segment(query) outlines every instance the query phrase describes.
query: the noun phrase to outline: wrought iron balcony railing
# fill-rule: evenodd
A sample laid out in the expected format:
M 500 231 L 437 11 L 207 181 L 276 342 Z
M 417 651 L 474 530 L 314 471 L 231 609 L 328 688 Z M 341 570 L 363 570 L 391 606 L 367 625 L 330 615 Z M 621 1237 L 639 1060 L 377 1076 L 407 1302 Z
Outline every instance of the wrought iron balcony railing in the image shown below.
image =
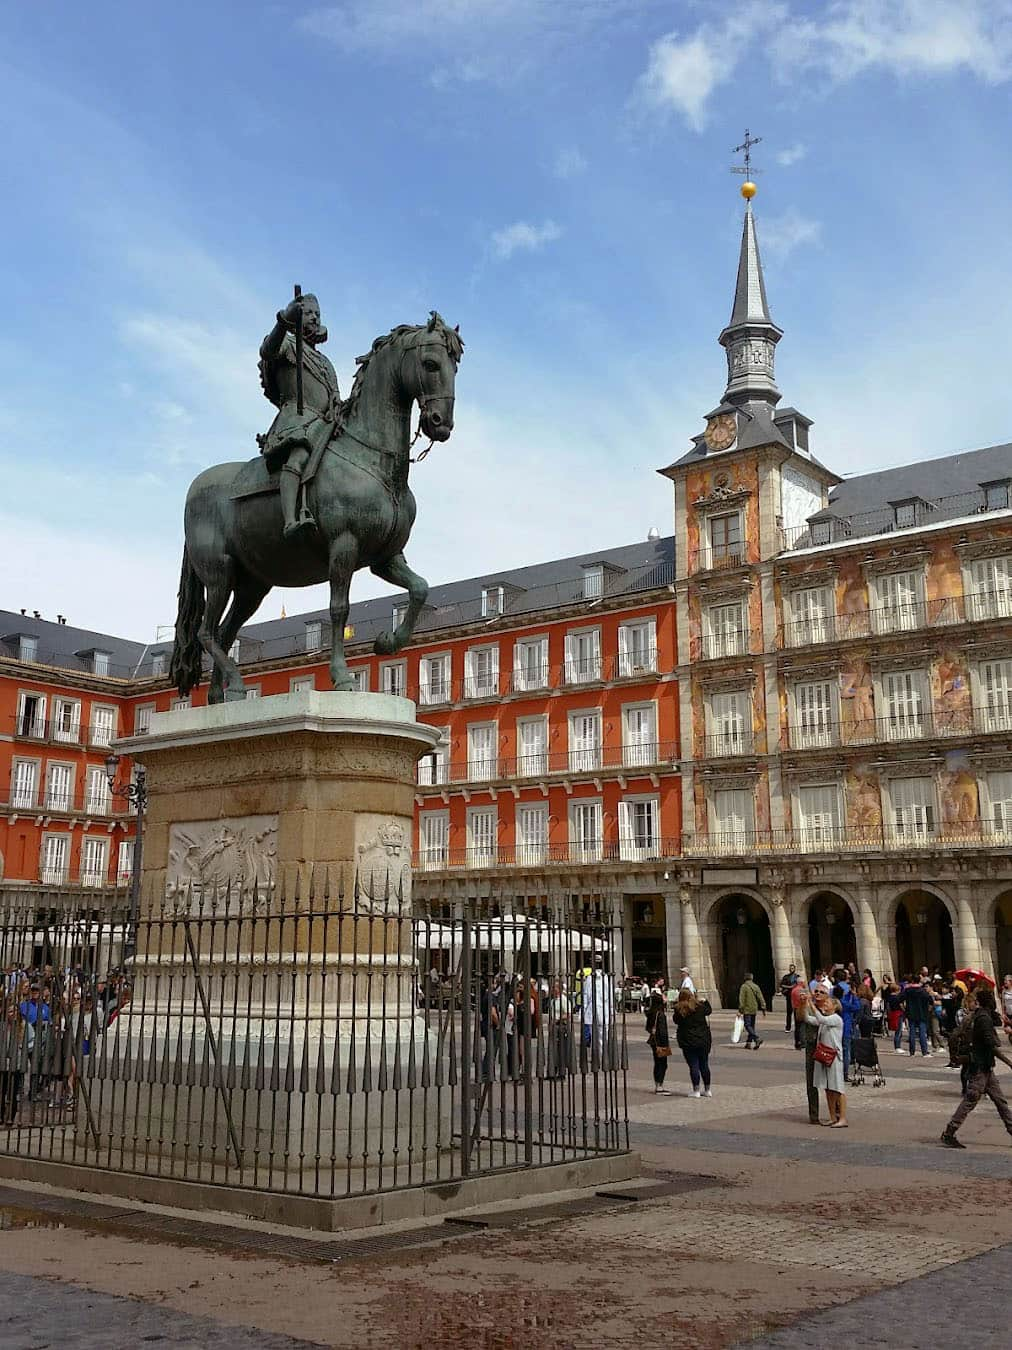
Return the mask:
M 749 755 L 753 754 L 755 749 L 755 738 L 751 728 L 742 727 L 736 729 L 706 736 L 704 740 L 704 750 L 707 758 L 725 758 Z
M 907 710 L 891 715 L 843 721 L 828 720 L 817 723 L 788 725 L 784 730 L 785 746 L 792 750 L 803 750 L 891 743 L 968 735 L 1012 732 L 1012 702 L 982 706 L 969 704 L 950 709 Z
M 989 504 L 983 489 L 973 491 L 946 496 L 916 504 L 911 518 L 900 523 L 893 507 L 887 507 L 848 516 L 830 516 L 826 520 L 780 529 L 781 549 L 793 550 L 820 546 L 883 534 L 901 533 L 944 522 L 1009 509 L 1009 498 Z
M 678 759 L 678 742 L 650 740 L 622 746 L 589 746 L 563 751 L 536 749 L 519 755 L 475 754 L 465 760 L 446 762 L 423 760 L 419 766 L 418 786 L 431 787 L 496 782 L 501 780 L 536 779 L 549 776 L 585 775 L 660 770 L 670 767 Z
M 701 655 L 703 660 L 717 660 L 749 655 L 750 635 L 749 630 L 742 628 L 724 632 L 704 634 L 701 640 Z

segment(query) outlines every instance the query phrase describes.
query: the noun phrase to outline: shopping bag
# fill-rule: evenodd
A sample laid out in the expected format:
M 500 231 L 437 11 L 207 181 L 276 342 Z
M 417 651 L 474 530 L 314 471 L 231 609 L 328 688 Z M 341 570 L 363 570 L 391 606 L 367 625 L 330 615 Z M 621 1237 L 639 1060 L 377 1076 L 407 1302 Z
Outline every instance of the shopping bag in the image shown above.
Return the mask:
M 737 1046 L 744 1032 L 744 1017 L 738 1014 L 735 1019 L 731 1035 L 731 1043 Z

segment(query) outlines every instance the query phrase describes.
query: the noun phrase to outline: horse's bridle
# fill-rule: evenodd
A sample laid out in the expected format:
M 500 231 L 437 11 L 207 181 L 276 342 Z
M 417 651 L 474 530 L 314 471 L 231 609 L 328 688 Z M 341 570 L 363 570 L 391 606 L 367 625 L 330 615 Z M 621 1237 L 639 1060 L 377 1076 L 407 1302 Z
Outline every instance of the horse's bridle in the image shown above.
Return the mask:
M 440 347 L 445 352 L 447 348 L 445 342 L 433 339 L 414 343 L 402 350 L 400 366 L 409 352 L 415 352 L 415 358 L 418 392 L 416 396 L 419 407 L 419 425 L 409 445 L 409 452 L 422 434 L 422 421 L 428 412 L 430 404 L 442 402 L 449 404 L 449 419 L 451 423 L 455 399 L 455 395 L 429 395 L 424 392 L 420 351 L 429 347 Z M 415 458 L 410 462 L 421 462 L 430 453 L 435 441 L 430 437 L 429 445 Z

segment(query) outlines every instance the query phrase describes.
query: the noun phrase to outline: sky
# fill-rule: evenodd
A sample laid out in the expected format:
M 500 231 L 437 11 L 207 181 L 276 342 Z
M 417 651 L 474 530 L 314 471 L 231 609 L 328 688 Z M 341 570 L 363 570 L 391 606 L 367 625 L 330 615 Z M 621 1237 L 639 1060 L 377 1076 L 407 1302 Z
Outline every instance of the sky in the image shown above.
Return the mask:
M 1012 0 L 734 0 L 147 0 L 45 0 L 0 11 L 0 189 L 4 197 L 0 345 L 0 522 L 6 547 L 0 605 L 146 641 L 174 620 L 186 487 L 205 465 L 251 456 L 272 415 L 257 378 L 257 347 L 297 282 L 319 295 L 343 392 L 373 337 L 438 309 L 464 336 L 454 435 L 411 472 L 419 514 L 406 556 L 433 583 L 615 545 L 673 529 L 671 484 L 654 472 L 684 452 L 723 391 L 726 365 L 716 339 L 730 312 L 743 205 L 730 167 L 746 127 L 760 137 L 755 212 L 772 316 L 785 333 L 776 357 L 783 400 L 813 417 L 812 452 L 840 473 L 860 472 L 1011 440 L 1008 350 Z M 269 595 L 258 618 L 320 607 L 326 594 L 318 588 Z M 389 590 L 365 573 L 353 597 Z

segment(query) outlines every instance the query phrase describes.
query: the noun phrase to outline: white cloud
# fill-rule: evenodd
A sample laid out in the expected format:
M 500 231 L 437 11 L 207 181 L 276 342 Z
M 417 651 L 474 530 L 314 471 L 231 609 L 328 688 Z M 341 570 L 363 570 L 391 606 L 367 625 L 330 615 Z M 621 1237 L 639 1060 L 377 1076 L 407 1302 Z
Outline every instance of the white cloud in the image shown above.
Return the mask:
M 778 216 L 763 217 L 760 244 L 763 254 L 778 260 L 783 260 L 798 247 L 818 242 L 821 236 L 821 222 L 803 215 L 794 208 Z
M 568 180 L 582 175 L 589 167 L 587 159 L 577 147 L 569 147 L 558 150 L 553 165 L 553 172 L 556 177 L 563 180 Z
M 494 232 L 491 237 L 491 248 L 495 257 L 501 260 L 507 260 L 518 252 L 535 252 L 561 237 L 562 231 L 560 226 L 550 219 L 539 225 L 519 221 Z
M 704 22 L 693 31 L 667 33 L 650 46 L 646 67 L 637 84 L 638 101 L 656 111 L 678 114 L 697 133 L 707 125 L 713 92 L 737 77 L 742 62 L 765 52 L 777 77 L 784 81 L 796 80 L 799 70 L 839 83 L 876 70 L 904 79 L 966 72 L 993 85 L 1012 78 L 1012 0 L 865 0 L 833 0 L 815 18 L 805 15 L 800 4 L 775 3 L 727 17 L 722 23 Z M 787 166 L 801 157 L 805 147 L 793 146 L 778 154 L 776 162 Z
M 799 142 L 778 152 L 775 156 L 776 163 L 782 167 L 789 167 L 802 160 L 807 154 L 807 147 Z

